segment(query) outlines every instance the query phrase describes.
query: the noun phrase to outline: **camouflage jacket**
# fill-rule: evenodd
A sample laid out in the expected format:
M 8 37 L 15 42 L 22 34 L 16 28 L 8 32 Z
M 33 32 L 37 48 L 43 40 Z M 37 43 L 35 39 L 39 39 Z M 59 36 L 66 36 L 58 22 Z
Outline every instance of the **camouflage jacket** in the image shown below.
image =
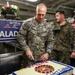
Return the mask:
M 25 51 L 29 49 L 31 50 L 35 59 L 39 58 L 41 54 L 42 56 L 42 54 L 47 52 L 50 53 L 53 47 L 53 41 L 54 43 L 53 39 L 53 35 L 52 30 L 50 24 L 47 23 L 45 19 L 42 23 L 38 23 L 35 19 L 35 17 L 34 17 L 32 18 L 31 18 L 25 21 L 21 27 L 17 37 L 18 42 L 19 42 L 21 48 L 23 48 L 21 49 Z
M 55 22 L 53 25 L 53 29 L 54 39 L 55 41 L 53 49 L 55 50 L 62 51 L 66 51 L 70 52 L 71 50 L 71 45 L 73 47 L 73 51 L 75 51 L 75 30 L 67 21 L 65 25 L 61 26 L 57 23 Z

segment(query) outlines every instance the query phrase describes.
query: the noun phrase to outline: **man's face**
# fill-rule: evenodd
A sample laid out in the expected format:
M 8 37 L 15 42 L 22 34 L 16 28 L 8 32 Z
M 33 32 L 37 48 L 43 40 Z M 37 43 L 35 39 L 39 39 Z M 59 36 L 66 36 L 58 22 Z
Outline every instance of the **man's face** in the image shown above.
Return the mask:
M 61 15 L 58 11 L 55 15 L 56 21 L 59 22 L 60 22 L 62 18 L 62 13 Z
M 36 19 L 38 22 L 42 22 L 45 17 L 46 13 L 46 10 L 43 8 L 39 8 L 41 9 L 36 10 Z

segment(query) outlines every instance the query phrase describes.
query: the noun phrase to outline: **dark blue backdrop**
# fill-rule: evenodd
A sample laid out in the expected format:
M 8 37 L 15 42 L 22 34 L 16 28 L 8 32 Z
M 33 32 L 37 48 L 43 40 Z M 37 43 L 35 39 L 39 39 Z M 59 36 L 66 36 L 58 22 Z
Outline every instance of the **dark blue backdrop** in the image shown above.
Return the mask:
M 16 40 L 16 37 L 19 30 L 23 22 L 24 21 L 12 20 L 0 20 L 0 42 L 5 42 L 9 41 Z

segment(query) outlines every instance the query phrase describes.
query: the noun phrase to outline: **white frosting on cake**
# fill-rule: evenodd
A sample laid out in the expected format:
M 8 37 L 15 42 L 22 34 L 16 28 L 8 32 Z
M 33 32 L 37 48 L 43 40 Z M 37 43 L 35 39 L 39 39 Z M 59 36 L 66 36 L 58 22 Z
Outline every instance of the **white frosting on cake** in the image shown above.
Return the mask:
M 29 68 L 22 69 L 13 73 L 13 75 L 31 75 L 29 74 L 34 75 L 72 75 L 73 73 L 73 68 L 71 66 L 62 64 L 63 63 L 59 63 L 55 61 L 45 61 L 45 62 L 34 64 L 36 65 L 33 65 Z M 53 67 L 54 69 L 54 71 L 52 72 L 47 74 L 41 73 L 35 71 L 35 67 L 40 66 L 41 65 L 49 65 Z

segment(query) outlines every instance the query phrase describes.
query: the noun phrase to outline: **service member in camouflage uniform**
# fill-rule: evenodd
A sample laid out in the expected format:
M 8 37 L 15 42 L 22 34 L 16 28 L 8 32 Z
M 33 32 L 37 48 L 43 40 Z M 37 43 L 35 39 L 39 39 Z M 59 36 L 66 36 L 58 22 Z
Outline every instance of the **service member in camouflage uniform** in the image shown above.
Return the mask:
M 35 61 L 39 61 L 48 60 L 49 56 L 50 51 L 51 52 L 53 45 L 53 37 L 52 30 L 50 26 L 46 21 L 44 18 L 46 14 L 47 9 L 45 5 L 43 4 L 39 4 L 36 9 L 36 16 L 25 21 L 20 29 L 19 33 L 17 37 L 17 39 L 22 49 L 23 51 L 24 49 L 23 58 L 22 67 L 25 67 L 33 63 L 32 60 Z
M 51 53 L 51 59 L 54 60 L 67 64 L 70 64 L 70 54 L 72 57 L 75 57 L 75 31 L 71 25 L 66 21 L 64 15 L 64 11 L 62 10 L 58 10 L 58 12 L 57 10 L 55 14 L 56 20 L 57 21 L 53 23 L 53 28 L 54 40 L 55 40 L 53 49 Z M 71 53 L 71 46 L 73 43 L 73 49 L 72 56 Z

